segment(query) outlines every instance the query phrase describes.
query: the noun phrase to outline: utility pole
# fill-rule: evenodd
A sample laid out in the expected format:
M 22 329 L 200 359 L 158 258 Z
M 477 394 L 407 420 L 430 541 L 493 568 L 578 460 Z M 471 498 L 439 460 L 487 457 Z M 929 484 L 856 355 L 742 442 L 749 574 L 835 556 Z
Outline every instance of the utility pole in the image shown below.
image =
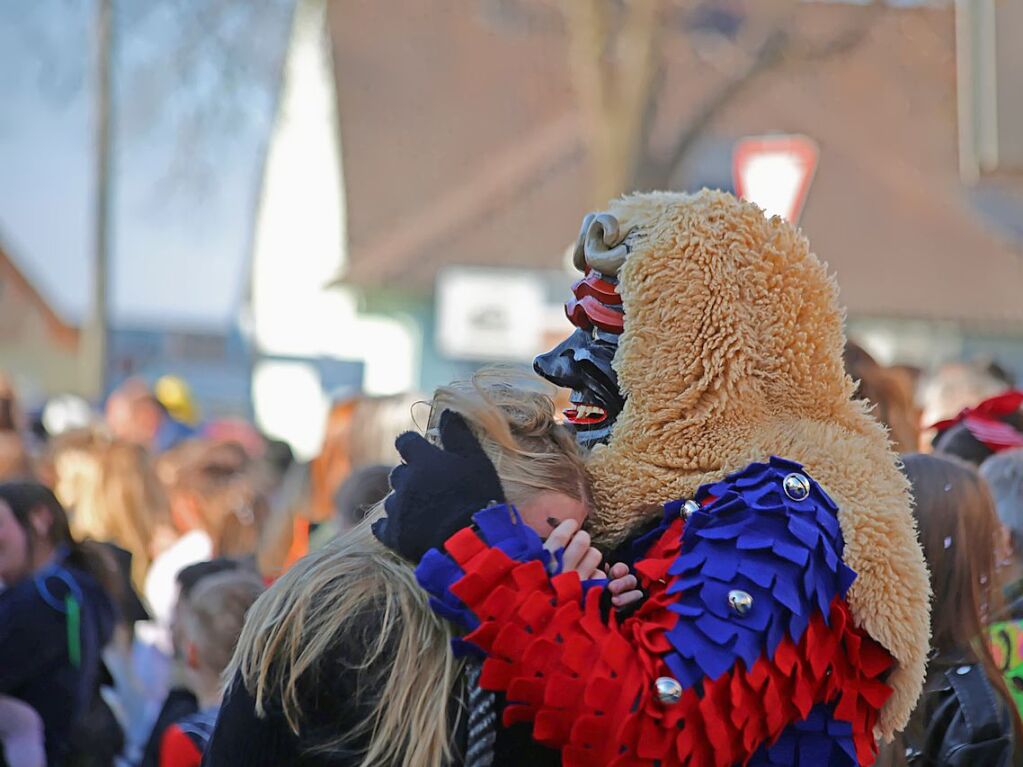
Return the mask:
M 80 357 L 82 373 L 82 388 L 87 395 L 100 398 L 105 394 L 107 365 L 108 327 L 108 309 L 109 239 L 112 196 L 112 124 L 113 120 L 112 65 L 114 40 L 113 17 L 113 0 L 95 0 L 94 37 L 95 72 L 94 93 L 94 132 L 95 168 L 92 297 L 91 313 L 83 330 Z

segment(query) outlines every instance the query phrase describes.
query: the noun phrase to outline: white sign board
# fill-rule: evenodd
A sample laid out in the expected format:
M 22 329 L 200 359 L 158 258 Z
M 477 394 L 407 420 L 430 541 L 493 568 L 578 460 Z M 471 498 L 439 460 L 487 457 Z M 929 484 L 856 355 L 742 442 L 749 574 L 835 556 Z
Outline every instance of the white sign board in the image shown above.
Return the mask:
M 529 362 L 542 345 L 544 329 L 547 323 L 546 284 L 541 274 L 521 270 L 462 267 L 450 267 L 438 273 L 436 294 L 437 310 L 437 344 L 442 353 L 452 358 L 475 360 Z
M 738 141 L 733 152 L 733 179 L 737 196 L 757 204 L 770 216 L 778 215 L 794 223 L 798 222 L 816 168 L 819 150 L 815 142 L 806 136 L 796 135 L 749 137 Z

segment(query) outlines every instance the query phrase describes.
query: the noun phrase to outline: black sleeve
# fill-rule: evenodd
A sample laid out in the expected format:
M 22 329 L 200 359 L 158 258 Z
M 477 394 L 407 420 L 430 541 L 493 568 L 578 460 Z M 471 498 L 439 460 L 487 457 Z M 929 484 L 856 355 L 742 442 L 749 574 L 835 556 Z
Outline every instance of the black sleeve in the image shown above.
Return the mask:
M 342 736 L 352 734 L 354 728 L 370 714 L 382 690 L 393 661 L 393 653 L 386 648 L 374 662 L 362 669 L 366 648 L 379 638 L 380 611 L 366 611 L 351 618 L 324 658 L 299 681 L 299 697 L 302 711 L 299 736 L 290 729 L 277 694 L 265 702 L 265 717 L 257 717 L 254 699 L 238 674 L 226 692 L 214 731 L 203 761 L 204 767 L 224 767 L 242 764 L 258 767 L 275 767 L 279 765 L 304 765 L 310 767 L 356 767 L 368 743 L 368 734 L 352 737 L 340 744 L 335 742 Z
M 299 757 L 299 740 L 289 729 L 283 715 L 271 709 L 264 719 L 256 715 L 255 700 L 247 691 L 240 675 L 236 675 L 225 693 L 213 734 L 205 752 L 202 764 L 206 767 L 226 767 L 230 765 L 248 765 L 252 767 L 268 767 L 297 764 Z
M 0 596 L 0 694 L 11 693 L 67 656 L 67 629 L 65 616 L 44 602 L 30 578 L 16 585 Z
M 980 665 L 964 665 L 945 671 L 945 677 L 948 685 L 936 701 L 927 729 L 925 750 L 931 759 L 927 763 L 946 767 L 1007 767 L 1013 763 L 1014 736 L 1011 713 L 1008 704 L 990 683 Z

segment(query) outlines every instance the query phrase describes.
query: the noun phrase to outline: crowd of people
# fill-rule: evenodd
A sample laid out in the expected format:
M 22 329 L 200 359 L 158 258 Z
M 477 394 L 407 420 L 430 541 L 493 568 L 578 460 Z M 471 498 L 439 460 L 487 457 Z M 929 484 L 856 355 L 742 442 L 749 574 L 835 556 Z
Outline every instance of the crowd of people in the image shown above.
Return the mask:
M 10 767 L 260 765 L 424 765 L 601 764 L 602 715 L 615 707 L 638 723 L 610 747 L 621 764 L 724 764 L 1010 765 L 1017 761 L 1023 706 L 1023 395 L 999 366 L 962 361 L 928 373 L 882 365 L 851 343 L 843 360 L 870 417 L 882 421 L 897 452 L 930 582 L 931 616 L 922 694 L 906 704 L 907 725 L 890 726 L 878 714 L 897 685 L 889 647 L 853 621 L 843 599 L 855 574 L 846 567 L 832 500 L 793 463 L 776 458 L 703 485 L 687 500 L 656 507 L 641 535 L 607 545 L 591 518 L 607 490 L 593 482 L 576 431 L 600 419 L 574 404 L 575 430 L 556 412 L 553 389 L 504 369 L 488 369 L 434 391 L 422 434 L 375 423 L 329 431 L 323 454 L 310 468 L 293 460 L 287 448 L 246 427 L 214 428 L 202 422 L 182 382 L 126 380 L 109 395 L 102 411 L 64 420 L 62 430 L 28 422 L 9 383 L 0 387 L 0 760 Z M 796 630 L 772 643 L 793 670 L 762 684 L 740 647 L 746 634 L 700 623 L 710 655 L 678 648 L 663 614 L 705 620 L 702 605 L 674 600 L 683 589 L 703 589 L 703 570 L 729 585 L 724 616 L 751 616 L 772 587 L 794 616 L 823 597 L 831 619 L 806 616 L 807 633 L 852 664 L 796 647 Z M 790 523 L 792 538 L 739 537 L 740 550 L 771 549 L 791 563 L 828 566 L 838 586 L 820 597 L 821 571 L 807 570 L 807 596 L 782 590 L 785 572 L 766 560 L 730 568 L 727 558 L 703 554 L 677 532 L 690 526 L 718 548 L 739 533 L 707 521 L 722 503 L 720 518 L 740 507 L 742 524 L 756 516 L 749 509 L 812 515 Z M 636 668 L 656 679 L 653 702 L 615 698 Z M 776 684 L 789 693 L 746 714 L 736 700 L 770 694 Z M 848 714 L 833 706 L 842 684 L 859 690 Z M 733 649 L 746 671 L 712 657 L 716 647 Z M 794 717 L 802 737 L 792 740 L 781 713 Z M 712 684 L 724 672 L 731 681 L 723 699 Z M 394 455 L 356 443 L 389 444 L 397 438 Z M 610 673 L 593 675 L 613 655 Z M 670 746 L 664 732 L 688 738 Z
M 311 554 L 267 570 L 265 551 L 282 545 L 264 538 L 274 514 L 293 521 L 300 508 L 274 508 L 284 471 L 267 465 L 269 456 L 232 441 L 212 439 L 181 421 L 165 427 L 174 417 L 138 379 L 111 394 L 106 419 L 34 444 L 23 434 L 12 392 L 0 404 L 9 415 L 3 434 L 16 447 L 0 486 L 0 731 L 8 765 L 199 765 L 211 739 L 225 689 L 227 698 L 208 764 L 294 764 L 305 754 L 324 754 L 322 764 L 443 764 L 455 758 L 450 732 L 467 724 L 449 701 L 463 699 L 465 679 L 449 650 L 453 629 L 432 616 L 405 557 L 418 561 L 435 535 L 404 529 L 395 551 L 377 541 L 368 522 L 382 518 L 392 466 L 369 463 L 337 481 L 334 518 L 323 521 Z M 893 765 L 925 750 L 938 755 L 933 764 L 1005 764 L 1017 739 L 1023 684 L 1023 450 L 987 442 L 969 426 L 992 402 L 990 397 L 951 415 L 937 434 L 920 429 L 918 399 L 876 382 L 888 371 L 870 360 L 871 371 L 859 379 L 877 414 L 912 426 L 902 466 L 913 487 L 915 515 L 930 572 L 936 610 L 925 694 L 897 748 L 882 750 Z M 497 370 L 469 385 L 453 385 L 436 391 L 432 413 L 456 412 L 474 427 L 505 494 L 529 525 L 585 579 L 602 576 L 602 555 L 580 530 L 590 502 L 585 468 L 572 435 L 557 419 L 551 396 L 525 384 L 507 384 Z M 505 763 L 558 763 L 556 753 L 534 743 L 521 728 L 500 729 L 497 754 L 515 755 Z M 618 569 L 613 602 L 617 610 L 642 597 L 633 577 Z M 1016 405 L 991 419 L 1023 432 L 1022 399 L 1011 390 L 995 395 Z M 119 411 L 128 396 L 157 412 L 144 429 Z M 991 387 L 998 382 L 983 368 L 956 366 Z M 861 365 L 866 352 L 855 348 L 848 357 Z M 179 435 L 176 439 L 155 439 L 162 429 Z M 958 700 L 956 690 L 966 684 L 974 689 Z

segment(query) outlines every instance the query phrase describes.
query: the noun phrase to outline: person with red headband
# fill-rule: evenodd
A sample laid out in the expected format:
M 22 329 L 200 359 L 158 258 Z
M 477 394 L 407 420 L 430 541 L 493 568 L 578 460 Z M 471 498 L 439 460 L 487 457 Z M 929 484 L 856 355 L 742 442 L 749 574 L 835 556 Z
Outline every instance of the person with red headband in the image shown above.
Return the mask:
M 940 421 L 930 426 L 938 431 L 932 443 L 934 450 L 952 455 L 978 466 L 988 457 L 1005 450 L 1023 447 L 1023 391 L 1010 390 L 984 400 L 973 407 L 964 409 L 955 417 Z

